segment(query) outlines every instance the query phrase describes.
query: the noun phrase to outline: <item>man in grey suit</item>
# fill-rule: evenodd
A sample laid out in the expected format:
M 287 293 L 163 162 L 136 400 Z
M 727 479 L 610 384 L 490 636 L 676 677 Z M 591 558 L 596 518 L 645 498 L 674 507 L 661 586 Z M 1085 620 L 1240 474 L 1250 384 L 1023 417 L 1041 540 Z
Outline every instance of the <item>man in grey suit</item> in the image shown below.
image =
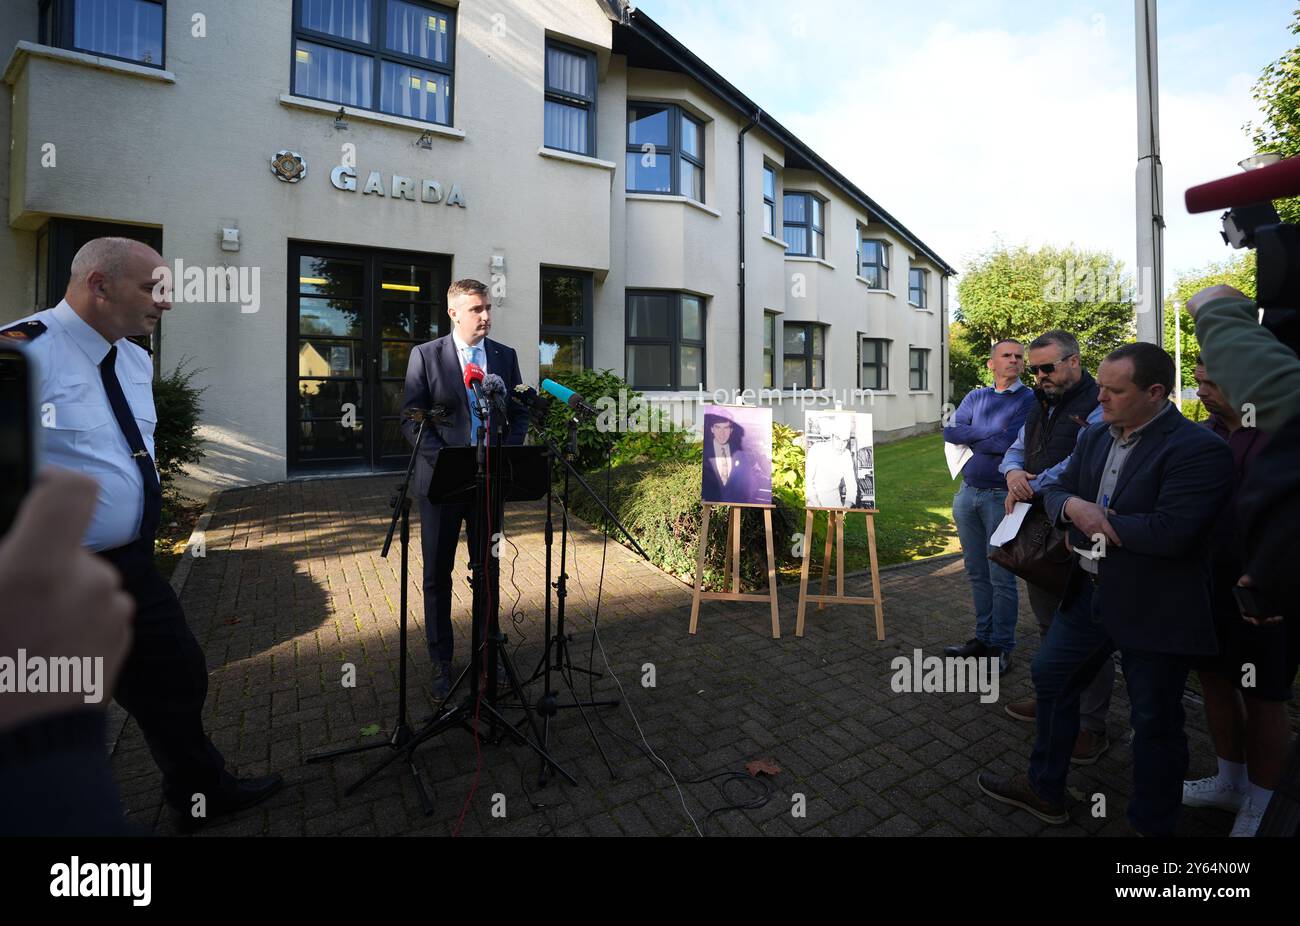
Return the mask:
M 428 499 L 433 467 L 441 447 L 474 445 L 479 418 L 463 378 L 467 364 L 475 363 L 486 373 L 502 377 L 509 395 L 522 382 L 515 350 L 486 337 L 491 327 L 491 303 L 487 287 L 475 279 L 456 280 L 448 289 L 448 313 L 452 322 L 452 333 L 420 345 L 411 352 L 404 388 L 402 432 L 413 445 L 418 425 L 404 416 L 408 410 L 441 407 L 448 413 L 444 423 L 426 425 L 410 490 L 419 499 L 423 564 L 425 631 L 433 668 L 433 695 L 440 700 L 446 697 L 452 683 L 454 643 L 451 618 L 452 568 L 464 521 L 471 550 L 489 539 L 479 537 L 467 504 L 433 505 Z M 512 402 L 505 426 L 507 446 L 523 444 L 528 428 L 528 411 Z M 496 559 L 485 557 L 491 571 L 495 572 Z

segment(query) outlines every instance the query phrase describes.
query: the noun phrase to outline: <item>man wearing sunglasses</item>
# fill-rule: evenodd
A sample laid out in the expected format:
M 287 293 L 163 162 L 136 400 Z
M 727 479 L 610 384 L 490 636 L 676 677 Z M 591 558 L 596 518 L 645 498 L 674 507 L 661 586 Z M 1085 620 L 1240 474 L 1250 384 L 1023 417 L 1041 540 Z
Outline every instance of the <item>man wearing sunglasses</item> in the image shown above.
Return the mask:
M 1041 508 L 1044 490 L 1055 483 L 1069 461 L 1085 422 L 1092 425 L 1102 420 L 1102 412 L 1098 402 L 1098 383 L 1082 365 L 1077 338 L 1060 329 L 1046 332 L 1031 342 L 1028 349 L 1029 371 L 1035 378 L 1035 403 L 1017 439 L 1008 450 L 999 469 L 1006 478 L 1008 490 L 1006 509 L 1009 514 L 1016 502 L 1030 502 Z M 1109 747 L 1106 724 L 1114 681 L 1114 662 L 1106 661 L 1080 697 L 1080 729 L 1071 762 L 1077 765 L 1093 764 Z M 1061 595 L 1026 582 L 1029 600 L 1041 633 L 1045 639 Z M 1033 724 L 1036 719 L 1036 700 L 1032 698 L 1007 704 L 1005 710 L 1011 717 Z

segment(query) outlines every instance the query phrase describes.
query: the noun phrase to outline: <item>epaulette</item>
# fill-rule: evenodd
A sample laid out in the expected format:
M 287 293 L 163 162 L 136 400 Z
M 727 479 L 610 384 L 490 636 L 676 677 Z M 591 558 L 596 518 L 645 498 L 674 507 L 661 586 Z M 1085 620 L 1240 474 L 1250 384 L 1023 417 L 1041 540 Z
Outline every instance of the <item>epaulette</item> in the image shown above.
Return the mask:
M 127 340 L 146 351 L 152 357 L 152 350 L 150 344 L 150 337 L 147 335 L 139 335 L 135 336 L 129 336 Z
M 31 319 L 0 330 L 0 336 L 17 342 L 29 342 L 34 340 L 46 331 L 47 327 L 41 320 Z

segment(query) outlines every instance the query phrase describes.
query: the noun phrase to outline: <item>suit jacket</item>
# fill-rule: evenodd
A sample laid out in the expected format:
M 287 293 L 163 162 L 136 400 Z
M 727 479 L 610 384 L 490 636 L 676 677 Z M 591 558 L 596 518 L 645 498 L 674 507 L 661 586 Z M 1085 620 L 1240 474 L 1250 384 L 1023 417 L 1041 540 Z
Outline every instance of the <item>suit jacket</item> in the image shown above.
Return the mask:
M 405 383 L 402 411 L 442 406 L 448 413 L 447 423 L 438 425 L 430 423 L 426 426 L 413 477 L 412 490 L 419 498 L 427 496 L 438 451 L 445 446 L 470 446 L 472 418 L 460 364 L 452 338 L 450 334 L 414 347 L 410 355 Z M 510 395 L 521 380 L 516 351 L 487 337 L 481 344 L 485 348 L 487 372 L 501 376 Z M 506 445 L 524 444 L 529 424 L 528 409 L 511 400 L 507 417 Z M 403 419 L 401 429 L 408 442 L 414 445 L 418 423 Z
M 716 456 L 711 454 L 705 459 L 702 481 L 702 499 L 709 502 L 757 503 L 761 500 L 753 498 L 757 476 L 754 462 L 746 452 L 739 450 L 733 450 L 731 456 L 733 467 L 725 486 L 721 481 L 716 468 Z
M 1123 545 L 1109 544 L 1099 562 L 1101 615 L 1108 634 L 1118 647 L 1185 655 L 1214 654 L 1218 649 L 1211 608 L 1209 556 L 1212 525 L 1230 493 L 1234 467 L 1229 447 L 1213 433 L 1190 422 L 1175 408 L 1170 408 L 1145 431 L 1125 463 L 1109 505 L 1113 513 L 1109 519 Z M 1044 491 L 1046 511 L 1053 522 L 1068 528 L 1072 546 L 1092 547 L 1093 541 L 1060 517 L 1066 501 L 1073 495 L 1094 503 L 1113 438 L 1104 423 L 1087 427 L 1059 480 Z

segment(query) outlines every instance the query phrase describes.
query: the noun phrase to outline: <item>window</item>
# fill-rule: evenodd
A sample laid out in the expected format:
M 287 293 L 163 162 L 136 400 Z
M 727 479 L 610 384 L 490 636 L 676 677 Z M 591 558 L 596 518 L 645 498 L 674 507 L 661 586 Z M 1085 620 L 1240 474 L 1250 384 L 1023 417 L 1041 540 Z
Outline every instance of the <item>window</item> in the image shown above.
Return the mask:
M 926 309 L 926 293 L 928 281 L 928 271 L 912 267 L 909 271 L 909 303 L 918 308 Z
M 765 164 L 763 168 L 763 199 L 764 233 L 770 236 L 775 236 L 776 173 L 774 168 L 769 165 Z
M 634 389 L 674 391 L 699 388 L 704 383 L 705 355 L 705 331 L 704 300 L 699 296 L 667 292 L 628 292 L 626 326 L 626 379 Z
M 165 33 L 165 13 L 163 0 L 42 0 L 40 7 L 40 42 L 53 46 L 160 68 L 164 67 Z
M 928 391 L 928 356 L 930 352 L 928 349 L 921 349 L 911 348 L 909 352 L 910 356 L 910 377 L 909 388 L 914 391 Z
M 776 313 L 764 313 L 764 338 L 763 343 L 764 365 L 764 388 L 773 388 L 775 380 L 775 364 L 776 354 L 775 349 Z
M 292 92 L 297 95 L 432 123 L 451 125 L 455 13 L 421 0 L 297 0 L 293 51 Z
M 860 369 L 859 388 L 880 391 L 888 390 L 888 369 L 889 341 L 884 339 L 874 339 L 863 337 L 860 341 Z
M 824 326 L 816 324 L 783 322 L 783 384 L 784 388 L 821 389 L 825 387 L 824 374 Z
M 554 378 L 591 368 L 592 278 L 590 273 L 544 268 L 541 272 L 540 339 L 540 378 Z
M 544 147 L 585 155 L 594 155 L 596 134 L 594 124 L 596 100 L 596 75 L 594 54 L 548 40 L 546 45 L 545 64 Z
M 859 227 L 859 274 L 873 289 L 889 289 L 888 275 L 889 245 L 885 240 L 860 238 L 862 231 Z
M 806 256 L 821 258 L 825 257 L 823 218 L 824 201 L 812 193 L 796 192 L 784 194 L 783 237 L 787 244 L 788 256 Z
M 629 103 L 626 162 L 626 188 L 628 192 L 656 193 L 681 195 L 702 203 L 705 197 L 704 176 L 704 125 L 675 106 L 661 104 Z

